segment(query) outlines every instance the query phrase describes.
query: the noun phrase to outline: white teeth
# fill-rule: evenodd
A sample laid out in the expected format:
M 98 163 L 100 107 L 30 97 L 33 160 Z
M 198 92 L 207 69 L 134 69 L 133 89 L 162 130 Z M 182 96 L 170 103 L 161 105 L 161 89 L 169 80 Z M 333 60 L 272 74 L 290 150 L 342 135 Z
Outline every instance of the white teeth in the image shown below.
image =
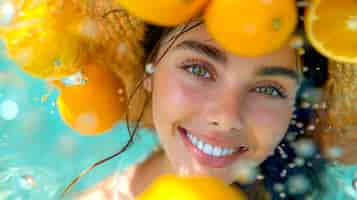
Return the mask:
M 189 133 L 187 133 L 188 137 L 193 145 L 195 146 L 203 152 L 209 155 L 217 157 L 225 156 L 233 154 L 236 150 L 237 149 L 232 148 L 228 148 L 215 146 L 204 142 L 193 135 Z
M 197 147 L 202 150 L 203 148 L 204 143 L 200 140 L 199 141 Z
M 222 148 L 216 147 L 214 147 L 213 152 L 214 157 L 215 156 L 219 156 L 221 154 L 222 150 Z
M 204 151 L 205 153 L 210 155 L 213 154 L 213 150 L 212 152 L 213 149 L 211 145 L 209 144 L 205 144 L 203 149 L 203 153 Z

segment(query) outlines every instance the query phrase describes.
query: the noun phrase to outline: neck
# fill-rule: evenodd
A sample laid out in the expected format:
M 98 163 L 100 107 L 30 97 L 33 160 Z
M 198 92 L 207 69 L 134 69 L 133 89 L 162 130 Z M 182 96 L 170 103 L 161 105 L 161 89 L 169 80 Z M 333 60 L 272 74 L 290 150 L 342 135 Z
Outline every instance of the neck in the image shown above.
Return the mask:
M 148 188 L 153 181 L 161 175 L 170 173 L 174 173 L 174 171 L 171 165 L 164 152 L 162 151 L 158 151 L 154 153 L 153 153 L 151 157 L 144 162 L 137 166 L 136 170 L 131 182 L 132 182 L 132 190 L 135 196 L 137 196 Z

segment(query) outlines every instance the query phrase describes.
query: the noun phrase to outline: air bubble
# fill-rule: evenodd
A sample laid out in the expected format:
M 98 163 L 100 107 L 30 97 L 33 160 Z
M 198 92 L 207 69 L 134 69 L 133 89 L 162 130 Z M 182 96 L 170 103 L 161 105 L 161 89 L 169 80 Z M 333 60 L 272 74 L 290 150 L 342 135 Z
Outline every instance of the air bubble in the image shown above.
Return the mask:
M 4 119 L 5 120 L 14 120 L 17 116 L 19 112 L 18 104 L 15 101 L 11 100 L 4 100 L 0 105 L 0 117 Z

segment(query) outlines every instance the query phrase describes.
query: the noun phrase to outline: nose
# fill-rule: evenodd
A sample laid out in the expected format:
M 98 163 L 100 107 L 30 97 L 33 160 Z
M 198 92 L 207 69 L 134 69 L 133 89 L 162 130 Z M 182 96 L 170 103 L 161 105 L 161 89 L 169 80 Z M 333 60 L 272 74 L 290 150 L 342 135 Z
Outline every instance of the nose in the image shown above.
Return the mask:
M 243 127 L 243 120 L 242 118 L 243 114 L 242 103 L 242 99 L 240 96 L 233 93 L 227 93 L 223 95 L 218 95 L 210 100 L 207 109 L 208 111 L 206 115 L 209 126 L 210 126 L 223 132 L 235 132 L 240 131 Z

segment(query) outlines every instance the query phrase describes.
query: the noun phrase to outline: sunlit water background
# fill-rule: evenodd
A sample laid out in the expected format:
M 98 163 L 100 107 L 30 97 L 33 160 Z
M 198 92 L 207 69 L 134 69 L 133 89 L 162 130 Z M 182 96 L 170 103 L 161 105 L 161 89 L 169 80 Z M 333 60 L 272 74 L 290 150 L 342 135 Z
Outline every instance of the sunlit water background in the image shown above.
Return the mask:
M 118 151 L 128 140 L 127 130 L 124 123 L 120 123 L 105 134 L 93 137 L 82 136 L 65 125 L 58 113 L 55 100 L 58 95 L 58 91 L 52 88 L 42 80 L 34 78 L 24 73 L 10 60 L 5 55 L 4 45 L 1 43 L 0 52 L 0 200 L 45 200 L 56 199 L 68 183 L 83 170 L 93 163 L 106 157 Z M 147 149 L 153 148 L 158 141 L 148 130 L 141 129 L 134 145 L 121 156 L 98 167 L 78 182 L 73 190 L 78 191 L 89 187 L 119 169 L 124 169 L 130 164 L 138 160 L 144 159 L 148 153 Z
M 0 51 L 0 200 L 46 200 L 57 199 L 67 184 L 83 170 L 95 162 L 104 158 L 118 151 L 128 140 L 127 128 L 124 123 L 119 123 L 113 129 L 102 135 L 93 137 L 80 135 L 65 124 L 59 115 L 56 103 L 58 91 L 44 81 L 30 76 L 21 71 L 13 62 L 6 57 L 4 46 L 1 42 Z M 81 191 L 97 183 L 101 180 L 119 170 L 123 170 L 130 165 L 146 158 L 150 152 L 148 149 L 152 149 L 158 142 L 156 136 L 146 129 L 140 129 L 139 134 L 134 144 L 122 155 L 98 167 L 81 179 L 75 186 L 72 191 Z M 322 85 L 323 78 L 310 73 L 314 78 L 305 82 L 300 92 L 297 109 L 291 123 L 286 139 L 293 141 L 298 135 L 302 135 L 306 132 L 314 130 L 313 116 L 311 110 L 316 109 L 324 109 L 323 102 L 316 103 L 321 91 L 313 85 Z M 294 160 L 295 165 L 305 164 L 304 158 L 316 153 L 316 148 L 311 140 L 307 139 L 295 142 L 295 153 L 301 156 Z M 295 176 L 288 180 L 289 191 L 295 193 L 307 190 L 311 186 L 305 177 Z M 274 189 L 278 191 L 287 186 L 274 185 Z M 277 150 L 282 157 L 286 156 L 278 146 Z M 336 149 L 330 153 L 340 155 L 339 149 Z M 321 71 L 320 66 L 315 66 L 315 71 Z M 279 176 L 285 176 L 286 172 L 282 171 Z M 326 178 L 334 184 L 334 180 Z M 253 177 L 257 174 L 249 174 Z M 282 191 L 281 196 L 285 196 Z

